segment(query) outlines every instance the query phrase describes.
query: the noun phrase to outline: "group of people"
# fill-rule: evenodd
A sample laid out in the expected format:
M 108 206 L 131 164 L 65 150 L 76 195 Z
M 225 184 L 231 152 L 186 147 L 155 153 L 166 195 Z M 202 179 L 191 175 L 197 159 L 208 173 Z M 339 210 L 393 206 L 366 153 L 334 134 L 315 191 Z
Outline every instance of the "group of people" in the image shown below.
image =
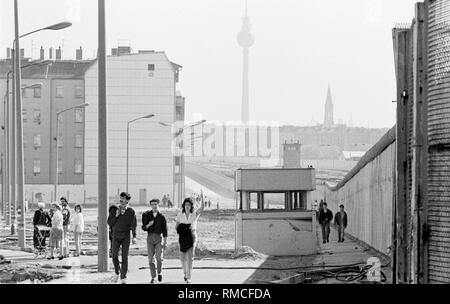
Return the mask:
M 120 276 L 121 283 L 125 284 L 127 279 L 128 265 L 128 259 L 130 243 L 136 244 L 136 232 L 137 222 L 135 210 L 128 205 L 131 199 L 130 193 L 124 192 L 120 194 L 120 200 L 119 205 L 112 205 L 109 209 L 108 224 L 110 228 L 111 254 L 115 272 L 115 281 L 118 281 Z M 142 229 L 147 232 L 147 247 L 151 278 L 150 283 L 156 283 L 156 280 L 163 281 L 162 272 L 163 252 L 167 245 L 168 230 L 166 217 L 159 210 L 160 199 L 152 199 L 150 202 L 151 209 L 142 214 Z M 180 258 L 184 274 L 184 282 L 190 283 L 192 272 L 195 248 L 197 243 L 197 222 L 205 206 L 205 201 L 202 196 L 200 200 L 202 205 L 198 208 L 195 208 L 193 199 L 187 197 L 182 204 L 182 210 L 176 217 L 176 224 L 175 228 L 179 236 L 180 252 Z M 119 260 L 119 252 L 121 249 L 121 263 Z
M 45 203 L 41 202 L 38 203 L 38 208 L 35 212 L 33 219 L 34 233 L 33 240 L 34 246 L 36 250 L 43 250 L 46 246 L 47 231 L 49 230 L 49 255 L 46 259 L 54 259 L 55 248 L 60 260 L 69 256 L 70 251 L 69 242 L 69 234 L 73 232 L 75 247 L 75 252 L 74 256 L 79 256 L 81 253 L 81 240 L 84 229 L 84 220 L 81 205 L 75 205 L 75 214 L 71 215 L 68 201 L 66 197 L 61 197 L 59 202 L 53 202 L 49 211 L 44 211 Z
M 330 227 L 330 223 L 334 220 L 334 225 L 336 226 L 338 233 L 338 242 L 344 242 L 344 238 L 345 230 L 347 226 L 347 215 L 344 210 L 344 206 L 342 203 L 339 207 L 339 212 L 338 210 L 333 217 L 332 211 L 328 209 L 327 203 L 322 200 L 318 206 L 316 205 L 316 211 L 317 211 L 316 215 L 318 221 L 321 226 L 323 243 L 329 243 Z
M 166 208 L 166 207 L 170 209 L 171 208 L 173 208 L 173 203 L 171 199 L 169 194 L 166 195 L 165 194 L 161 200 L 162 206 Z

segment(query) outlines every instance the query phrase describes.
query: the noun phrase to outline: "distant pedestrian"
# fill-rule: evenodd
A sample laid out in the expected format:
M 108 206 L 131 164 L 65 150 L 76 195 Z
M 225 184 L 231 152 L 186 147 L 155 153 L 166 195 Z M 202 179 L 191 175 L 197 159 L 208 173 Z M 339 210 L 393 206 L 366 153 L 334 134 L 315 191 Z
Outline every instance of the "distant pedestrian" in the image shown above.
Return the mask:
M 219 207 L 219 202 L 217 202 L 217 206 L 216 204 L 217 210 L 219 210 L 220 206 Z
M 168 207 L 168 199 L 166 195 L 164 195 L 161 201 L 162 202 L 162 206 L 165 208 Z
M 116 211 L 116 214 L 109 214 L 108 223 L 112 228 L 112 244 L 113 242 L 112 251 L 112 256 L 115 272 L 115 279 L 118 280 L 120 274 L 121 283 L 126 284 L 128 265 L 128 260 L 130 241 L 130 230 L 133 238 L 131 243 L 136 244 L 136 228 L 137 224 L 135 211 L 130 207 L 128 205 L 131 198 L 130 194 L 123 192 L 120 195 L 120 203 L 119 207 Z M 121 266 L 118 257 L 120 248 L 122 249 Z
M 345 211 L 344 210 L 344 205 L 341 204 L 339 207 L 339 211 L 335 214 L 334 220 L 334 224 L 337 225 L 338 233 L 338 242 L 344 242 L 344 236 L 345 230 L 347 226 L 347 215 Z
M 70 207 L 69 209 L 67 198 L 61 196 L 60 201 L 62 208 L 61 212 L 63 216 L 63 243 L 62 241 L 63 249 L 63 253 L 64 257 L 69 257 L 69 238 L 68 234 L 71 216 Z
M 319 216 L 322 211 L 323 211 L 323 206 L 324 202 L 322 198 L 320 202 L 320 204 L 319 202 L 317 217 L 317 221 L 319 221 Z
M 330 227 L 330 223 L 333 219 L 333 213 L 327 208 L 327 204 L 325 201 L 323 204 L 323 210 L 320 212 L 319 217 L 319 222 L 321 226 L 323 243 L 328 243 L 329 241 Z
M 182 212 L 177 215 L 176 220 L 176 230 L 179 235 L 180 251 L 180 258 L 184 273 L 184 279 L 186 283 L 190 283 L 191 279 L 195 249 L 197 242 L 197 221 L 204 209 L 205 204 L 202 196 L 201 203 L 201 207 L 195 210 L 193 201 L 190 197 L 185 199 L 182 204 Z
M 173 207 L 173 203 L 171 199 L 169 194 L 167 194 L 167 199 L 168 207 L 171 208 Z
M 75 215 L 73 221 L 73 228 L 75 245 L 76 249 L 75 252 L 75 256 L 79 256 L 81 253 L 81 243 L 82 235 L 84 231 L 84 218 L 82 213 L 82 209 L 81 205 L 76 205 L 75 208 Z
M 59 260 L 62 260 L 64 258 L 62 250 L 63 230 L 63 216 L 61 212 L 61 208 L 58 202 L 54 202 L 52 205 L 53 214 L 52 221 L 52 227 L 50 233 L 50 256 L 46 259 L 54 259 L 54 249 L 59 250 Z
M 166 219 L 164 215 L 158 211 L 159 199 L 153 199 L 149 202 L 152 209 L 142 214 L 142 229 L 148 233 L 147 238 L 147 246 L 149 263 L 151 275 L 151 283 L 155 283 L 156 277 L 156 269 L 157 267 L 158 281 L 161 282 L 162 280 L 162 272 L 163 252 L 167 245 L 167 223 Z M 155 255 L 157 264 L 155 268 Z

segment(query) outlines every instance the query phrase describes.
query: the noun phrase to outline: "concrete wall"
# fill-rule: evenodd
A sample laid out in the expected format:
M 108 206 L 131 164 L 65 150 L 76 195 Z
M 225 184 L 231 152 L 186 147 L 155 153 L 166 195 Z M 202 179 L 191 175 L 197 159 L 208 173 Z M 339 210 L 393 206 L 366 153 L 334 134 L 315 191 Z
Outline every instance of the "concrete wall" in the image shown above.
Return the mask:
M 269 255 L 278 256 L 307 255 L 315 253 L 317 240 L 315 217 L 310 211 L 295 211 L 285 212 L 287 211 L 273 212 L 239 212 L 236 216 L 236 247 L 244 246 L 248 246 L 259 252 Z
M 344 204 L 348 217 L 348 226 L 346 232 L 371 246 L 381 252 L 387 254 L 387 249 L 392 243 L 392 214 L 393 210 L 394 188 L 395 142 L 388 146 L 372 160 L 363 167 L 347 181 L 343 184 L 336 188 L 326 189 L 326 198 L 329 209 L 336 213 L 340 204 Z

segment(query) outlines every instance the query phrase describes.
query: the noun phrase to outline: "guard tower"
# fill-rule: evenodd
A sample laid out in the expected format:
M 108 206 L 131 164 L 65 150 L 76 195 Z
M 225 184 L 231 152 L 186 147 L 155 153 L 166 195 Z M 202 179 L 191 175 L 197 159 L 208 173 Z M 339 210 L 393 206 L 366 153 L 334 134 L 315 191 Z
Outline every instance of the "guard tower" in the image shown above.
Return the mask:
M 316 220 L 311 210 L 306 209 L 310 205 L 308 193 L 315 190 L 315 168 L 258 168 L 256 169 L 238 169 L 235 173 L 235 189 L 238 193 L 239 201 L 238 211 L 236 215 L 236 248 L 243 246 L 250 246 L 255 250 L 270 255 L 280 256 L 313 254 L 316 250 Z M 275 198 L 269 202 L 269 196 Z
M 301 145 L 299 141 L 288 143 L 286 140 L 283 146 L 283 168 L 300 168 L 301 166 Z

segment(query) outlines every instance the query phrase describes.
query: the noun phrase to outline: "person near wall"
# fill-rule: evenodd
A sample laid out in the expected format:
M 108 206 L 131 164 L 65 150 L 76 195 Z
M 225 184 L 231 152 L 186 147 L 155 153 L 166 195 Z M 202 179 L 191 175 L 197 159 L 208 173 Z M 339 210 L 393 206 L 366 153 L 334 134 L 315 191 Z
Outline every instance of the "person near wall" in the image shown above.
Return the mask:
M 148 233 L 147 238 L 147 246 L 151 277 L 151 282 L 152 284 L 156 282 L 156 268 L 157 268 L 158 280 L 160 283 L 162 280 L 162 273 L 163 251 L 167 245 L 167 222 L 165 216 L 158 211 L 159 199 L 152 199 L 150 202 L 151 210 L 143 213 L 142 218 L 142 229 Z M 156 257 L 157 267 L 155 265 L 155 255 Z
M 73 227 L 75 246 L 76 247 L 75 256 L 78 257 L 81 253 L 81 243 L 82 235 L 84 231 L 84 218 L 82 213 L 82 209 L 81 205 L 76 205 L 75 208 L 75 215 L 73 219 Z
M 62 250 L 63 228 L 63 216 L 61 212 L 61 207 L 57 201 L 52 204 L 53 215 L 51 220 L 52 226 L 50 233 L 50 256 L 46 259 L 54 259 L 54 249 L 59 250 L 59 260 L 62 260 L 64 258 Z
M 345 211 L 344 210 L 344 205 L 341 204 L 339 207 L 339 211 L 337 212 L 336 213 L 334 219 L 334 223 L 337 227 L 338 233 L 338 242 L 344 242 L 344 236 L 345 230 L 347 226 L 347 215 Z
M 47 233 L 39 231 L 39 226 L 50 227 L 51 227 L 51 219 L 49 214 L 44 210 L 45 206 L 45 203 L 39 201 L 38 206 L 38 210 L 35 211 L 33 219 L 33 223 L 34 231 L 33 240 L 34 248 L 38 249 L 42 249 L 45 248 L 46 244 Z M 41 236 L 42 238 L 40 243 L 39 241 L 39 237 Z
M 132 241 L 133 245 L 136 244 L 136 228 L 137 224 L 136 219 L 136 215 L 134 209 L 128 206 L 131 197 L 129 193 L 122 192 L 120 195 L 120 203 L 119 207 L 116 211 L 116 214 L 109 214 L 108 220 L 108 224 L 112 229 L 112 256 L 115 272 L 115 280 L 118 280 L 120 274 L 121 283 L 126 284 L 128 268 L 128 258 L 130 243 L 130 231 L 132 234 Z M 122 251 L 121 260 L 121 266 L 119 260 L 119 253 L 120 247 Z
M 323 207 L 322 211 L 319 212 L 319 223 L 321 226 L 323 243 L 329 243 L 330 225 L 330 223 L 333 219 L 333 214 L 327 207 L 327 203 L 323 201 Z
M 194 204 L 192 198 L 185 198 L 182 204 L 182 212 L 179 213 L 176 218 L 176 230 L 179 235 L 180 251 L 180 258 L 184 273 L 184 279 L 186 283 L 190 283 L 191 279 L 195 249 L 197 241 L 197 222 L 205 206 L 203 196 L 201 196 L 201 204 L 200 208 L 194 210 Z
M 68 235 L 69 227 L 71 220 L 71 216 L 70 207 L 69 209 L 67 198 L 61 196 L 60 201 L 62 207 L 61 212 L 63 216 L 63 233 L 62 248 L 64 257 L 69 257 L 69 237 Z

